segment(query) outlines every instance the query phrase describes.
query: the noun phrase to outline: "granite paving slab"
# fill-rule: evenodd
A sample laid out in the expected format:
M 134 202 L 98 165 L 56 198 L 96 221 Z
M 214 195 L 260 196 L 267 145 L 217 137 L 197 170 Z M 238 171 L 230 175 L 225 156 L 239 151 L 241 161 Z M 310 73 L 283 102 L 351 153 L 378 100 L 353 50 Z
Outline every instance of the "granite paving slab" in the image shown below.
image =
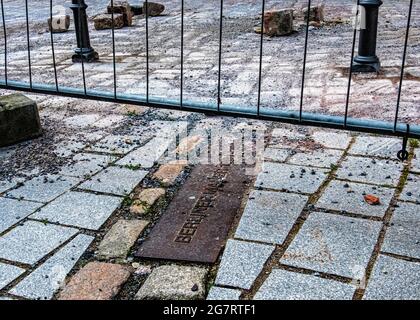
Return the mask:
M 132 170 L 127 168 L 115 167 L 110 167 L 96 175 L 89 180 L 86 181 L 79 186 L 82 189 L 124 196 L 132 192 L 132 191 L 143 179 L 148 173 L 148 171 L 140 170 Z
M 416 148 L 414 151 L 414 156 L 411 164 L 410 171 L 418 173 L 420 173 L 420 148 Z
M 316 207 L 346 212 L 346 213 L 359 214 L 367 216 L 383 217 L 389 205 L 395 191 L 395 189 L 379 186 L 375 186 L 357 183 L 334 180 L 332 180 L 316 204 Z M 380 205 L 371 205 L 366 202 L 364 198 L 365 195 L 373 195 L 380 198 Z
M 42 204 L 20 200 L 6 198 L 0 197 L 0 234 L 25 218 L 39 208 Z
M 39 211 L 32 215 L 31 218 L 43 221 L 44 220 L 51 222 L 88 229 L 98 230 L 120 205 L 122 201 L 121 198 L 113 196 L 99 195 L 83 192 L 69 191 L 44 207 Z
M 150 141 L 145 145 L 128 154 L 123 158 L 116 163 L 117 164 L 123 166 L 131 165 L 136 166 L 140 166 L 143 168 L 150 168 L 154 166 L 154 165 L 164 153 L 172 142 L 175 137 L 167 138 L 156 137 Z
M 420 228 L 420 205 L 408 203 L 399 202 L 397 207 L 394 212 L 386 233 L 383 245 L 381 249 L 384 252 L 392 253 L 404 256 L 407 256 L 420 259 L 420 236 L 419 232 Z
M 390 158 L 396 158 L 397 153 L 401 150 L 401 139 L 383 137 L 375 136 L 365 136 L 358 136 L 349 151 L 350 154 L 358 155 L 371 156 L 383 157 Z
M 94 144 L 85 148 L 86 151 L 90 151 L 97 152 L 113 154 L 113 155 L 120 154 L 125 154 L 129 152 L 140 145 L 141 141 L 139 140 L 140 136 L 126 135 L 110 135 L 103 138 Z
M 63 287 L 65 278 L 94 239 L 94 237 L 81 234 L 79 234 L 50 258 L 34 271 L 17 284 L 14 288 L 9 291 L 11 294 L 35 300 L 47 300 L 51 299 L 56 291 Z
M 407 180 L 403 190 L 400 196 L 400 200 L 407 201 L 415 202 L 419 204 L 420 204 L 420 176 L 418 175 L 413 174 L 409 174 L 407 178 Z
M 255 183 L 255 187 L 260 188 L 264 188 L 278 190 L 285 190 L 304 193 L 313 193 L 317 191 L 327 176 L 327 170 L 323 169 L 319 169 L 276 163 L 264 162 L 261 174 L 259 174 Z
M 216 285 L 223 285 L 246 289 L 250 289 L 255 280 L 263 269 L 264 265 L 274 250 L 275 246 L 247 242 L 235 240 L 228 240 L 221 262 L 215 282 Z
M 79 182 L 79 178 L 69 177 L 65 177 L 57 175 L 45 175 L 43 176 L 36 177 L 28 181 L 22 186 L 7 193 L 7 196 L 13 197 L 18 199 L 22 199 L 29 200 L 46 203 L 54 199 L 65 192 L 69 190 Z
M 291 150 L 289 149 L 270 148 L 266 148 L 264 152 L 264 159 L 267 160 L 271 161 L 282 162 L 286 161 L 286 160 L 291 153 Z
M 356 287 L 350 284 L 347 284 L 332 280 L 322 278 L 312 275 L 292 272 L 279 269 L 274 269 L 256 294 L 254 299 L 257 300 L 351 300 L 355 291 Z
M 117 159 L 117 158 L 111 155 L 102 155 L 94 154 L 83 153 L 79 154 L 76 154 L 73 158 L 74 163 L 64 167 L 60 172 L 61 175 L 67 176 L 71 176 L 81 178 L 85 178 L 91 176 L 95 174 L 106 167 L 111 163 Z
M 213 286 L 209 291 L 207 298 L 207 300 L 240 300 L 241 290 L 226 288 L 219 287 L 215 286 Z
M 299 152 L 290 157 L 287 163 L 294 164 L 304 166 L 311 166 L 325 168 L 330 168 L 337 163 L 340 159 L 344 151 L 332 149 L 321 149 L 319 150 L 313 150 L 306 152 Z
M 26 270 L 12 265 L 1 263 L 0 264 L 0 290 L 7 286 L 7 285 L 13 281 L 26 271 Z
M 383 255 L 380 255 L 375 265 L 370 279 L 368 283 L 364 297 L 365 300 L 420 300 L 420 287 L 418 279 L 418 275 L 420 274 L 420 263 L 403 260 Z
M 19 182 L 22 182 L 26 179 L 20 178 L 12 178 L 10 179 L 1 180 L 0 183 L 0 193 L 2 193 L 8 190 L 17 186 Z
M 192 300 L 203 299 L 205 294 L 205 279 L 207 275 L 207 269 L 202 267 L 181 266 L 175 265 L 163 265 L 154 269 L 140 289 L 136 294 L 135 299 L 140 300 Z
M 403 166 L 402 162 L 391 160 L 381 160 L 368 158 L 348 156 L 337 171 L 337 178 L 360 182 L 366 182 L 380 185 L 397 186 L 402 172 Z
M 20 225 L 1 237 L 0 238 L 0 258 L 12 261 L 28 264 L 34 264 L 76 234 L 79 231 L 76 229 L 59 226 L 32 221 L 27 221 L 21 225 Z
M 282 244 L 294 224 L 301 213 L 308 200 L 306 196 L 285 193 L 266 191 L 254 191 L 250 194 L 249 199 L 237 230 L 236 231 L 235 237 L 241 239 L 252 240 L 276 244 Z
M 323 131 L 315 131 L 312 135 L 312 139 L 313 137 L 314 141 L 322 145 L 327 148 L 340 149 L 346 149 L 348 146 L 351 140 L 351 136 L 346 133 L 339 133 L 322 130 Z
M 289 265 L 351 278 L 358 279 L 363 277 L 360 270 L 365 269 L 371 256 L 379 234 L 382 224 L 379 222 L 329 214 L 312 212 L 297 235 L 279 262 Z

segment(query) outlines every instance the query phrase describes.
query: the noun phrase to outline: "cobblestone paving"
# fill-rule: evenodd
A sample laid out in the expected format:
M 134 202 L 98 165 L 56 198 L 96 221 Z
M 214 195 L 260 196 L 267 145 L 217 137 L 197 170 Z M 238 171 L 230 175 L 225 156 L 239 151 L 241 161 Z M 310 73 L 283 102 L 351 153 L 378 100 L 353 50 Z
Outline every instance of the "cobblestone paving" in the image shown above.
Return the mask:
M 44 133 L 42 137 L 0 150 L 0 299 L 133 299 L 161 297 L 211 299 L 420 299 L 420 283 L 417 276 L 420 264 L 419 211 L 420 149 L 410 146 L 410 160 L 403 164 L 395 160 L 401 141 L 395 139 L 219 117 L 57 97 L 28 95 L 38 102 Z M 263 130 L 267 138 L 262 154 L 264 164 L 251 172 L 257 175 L 243 211 L 238 216 L 220 261 L 209 268 L 192 264 L 142 260 L 133 256 L 189 174 L 199 156 L 193 152 L 204 146 L 211 132 L 226 151 L 230 149 L 241 130 Z M 257 1 L 240 2 L 227 1 L 224 92 L 223 102 L 251 104 L 255 99 L 258 38 L 253 32 L 260 5 Z M 343 101 L 344 74 L 339 70 L 348 64 L 346 46 L 335 45 L 336 52 L 327 49 L 331 41 L 349 43 L 352 28 L 345 25 L 310 30 L 318 47 L 312 46 L 308 79 L 317 80 L 309 89 L 306 104 L 310 110 L 337 112 Z M 218 14 L 207 1 L 190 1 L 187 13 L 186 95 L 206 101 L 214 98 L 217 60 L 215 31 Z M 352 108 L 357 116 L 392 118 L 398 60 L 390 54 L 398 51 L 391 40 L 400 39 L 406 0 L 386 5 L 381 14 L 389 29 L 380 35 L 384 69 L 379 79 L 357 78 Z M 267 107 L 297 102 L 299 81 L 294 75 L 299 66 L 303 35 L 299 33 L 288 39 L 267 39 L 267 58 L 275 67 L 264 64 L 263 94 Z M 178 29 L 171 27 L 179 18 L 179 3 L 164 0 L 169 14 L 151 20 L 153 57 L 152 62 L 153 94 L 177 97 L 178 91 Z M 144 47 L 138 36 L 144 29 L 144 20 L 137 19 L 134 27 L 118 31 L 119 87 L 141 93 L 144 88 L 144 65 Z M 52 74 L 48 38 L 45 27 L 44 7 L 30 1 L 32 28 L 40 32 L 32 35 L 34 80 Z M 25 38 L 21 30 L 22 11 L 18 1 L 6 0 L 5 5 L 10 8 L 6 21 L 9 29 L 18 35 L 10 40 L 10 76 L 27 80 Z M 419 15 L 415 13 L 408 68 L 412 75 L 405 88 L 402 117 L 418 123 L 418 67 Z M 112 86 L 111 54 L 106 31 L 92 31 L 92 42 L 101 55 L 101 62 L 87 66 L 88 87 L 109 90 Z M 57 35 L 60 82 L 75 85 L 80 81 L 80 66 L 70 63 L 73 33 Z M 165 176 L 154 175 L 168 162 L 175 160 L 168 152 L 175 148 L 191 151 L 188 165 L 177 170 L 166 170 L 171 183 L 164 184 Z M 341 12 L 348 19 L 351 6 L 340 0 L 326 12 L 331 19 Z M 89 1 L 89 14 L 94 15 L 96 6 L 105 7 L 106 0 Z M 373 206 L 365 203 L 365 195 L 379 196 L 380 204 Z M 379 92 L 367 107 L 364 100 L 370 92 Z M 188 277 L 173 277 L 174 270 L 187 270 Z M 285 5 L 299 7 L 306 1 L 285 1 Z M 188 128 L 183 137 L 176 135 L 180 128 Z M 158 188 L 159 196 L 144 196 Z M 372 115 L 370 106 L 383 108 Z M 194 144 L 182 142 L 187 135 Z M 275 1 L 268 1 L 268 7 L 275 7 Z
M 354 137 L 350 140 L 340 158 L 330 169 L 321 182 L 314 185 L 314 190 L 309 194 L 290 189 L 287 177 L 276 180 L 276 187 L 256 184 L 258 190 L 251 193 L 244 213 L 231 243 L 238 242 L 235 246 L 227 244 L 214 285 L 210 292 L 210 299 L 237 299 L 237 290 L 243 288 L 240 298 L 271 299 L 416 299 L 420 299 L 420 284 L 415 275 L 420 265 L 418 231 L 420 206 L 416 196 L 418 174 L 407 173 L 415 168 L 416 158 L 404 164 L 393 162 L 396 140 L 369 136 Z M 357 176 L 358 168 L 374 163 L 371 167 L 376 172 L 375 179 L 366 179 L 364 183 L 354 183 L 352 173 Z M 270 156 L 258 177 L 257 182 L 266 176 L 279 176 Z M 250 255 L 246 248 L 276 245 L 274 253 L 263 255 L 262 249 L 255 249 L 255 253 Z M 276 160 L 280 163 L 290 163 L 292 149 L 283 145 L 285 152 Z M 375 206 L 367 204 L 363 197 L 369 194 L 380 197 L 380 204 Z M 268 149 L 276 147 L 280 131 L 275 130 L 272 142 Z M 308 173 L 316 166 L 316 162 L 311 166 L 304 167 Z M 291 132 L 284 132 L 283 139 L 288 140 Z M 393 185 L 389 185 L 389 174 L 393 177 Z M 334 134 L 330 134 L 331 142 L 336 141 Z M 299 172 L 303 167 L 297 165 L 295 171 Z M 351 156 L 356 150 L 360 157 Z M 249 281 L 241 272 L 247 273 Z M 318 136 L 320 132 L 311 135 Z M 351 160 L 352 166 L 347 165 Z

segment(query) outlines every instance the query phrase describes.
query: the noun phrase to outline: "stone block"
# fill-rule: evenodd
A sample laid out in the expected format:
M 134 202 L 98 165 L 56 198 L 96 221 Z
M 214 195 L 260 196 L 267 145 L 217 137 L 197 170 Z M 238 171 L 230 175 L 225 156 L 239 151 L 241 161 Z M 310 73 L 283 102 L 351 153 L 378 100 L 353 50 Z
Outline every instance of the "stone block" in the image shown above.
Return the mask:
M 70 16 L 68 15 L 56 15 L 51 18 L 50 16 L 48 19 L 48 27 L 50 32 L 57 33 L 67 32 L 70 26 Z
M 148 278 L 136 295 L 136 300 L 188 300 L 203 299 L 205 294 L 205 281 L 207 274 L 207 269 L 199 267 L 182 266 L 174 265 L 165 265 L 156 268 Z
M 128 279 L 131 273 L 127 267 L 121 265 L 115 264 L 95 262 L 90 262 L 79 271 L 68 283 L 59 296 L 59 300 L 110 300 L 118 293 L 121 287 Z
M 265 13 L 263 31 L 265 35 L 272 36 L 282 36 L 291 34 L 293 31 L 293 10 L 284 10 L 269 11 Z
M 6 95 L 0 97 L 0 147 L 10 145 L 33 138 L 40 136 L 42 132 L 38 110 L 36 102 L 21 94 L 17 93 L 17 94 Z
M 107 8 L 107 13 L 110 14 L 113 12 L 115 16 L 115 14 L 122 14 L 123 16 L 124 26 L 130 26 L 132 25 L 132 21 L 133 13 L 131 7 L 131 5 L 127 2 L 129 1 L 121 0 L 115 0 L 109 2 Z
M 112 24 L 113 26 L 112 19 L 112 15 L 110 14 L 99 14 L 101 15 L 97 15 L 94 19 L 94 26 L 96 30 L 99 30 L 112 29 Z M 114 29 L 119 29 L 123 27 L 124 27 L 124 16 L 121 14 L 114 14 Z
M 320 5 L 316 6 L 311 6 L 309 12 L 309 21 L 312 22 L 323 22 L 324 20 L 324 5 Z M 308 8 L 306 7 L 304 8 L 303 8 L 302 12 L 305 19 L 305 23 L 307 20 L 308 12 Z
M 147 225 L 149 221 L 137 220 L 118 220 L 113 226 L 110 230 L 105 236 L 98 248 L 98 256 L 102 259 L 124 259 L 127 255 L 130 249 L 134 244 L 141 233 Z
M 150 16 L 157 16 L 161 14 L 165 9 L 165 6 L 161 4 L 152 2 L 148 2 L 147 5 L 147 10 L 146 7 L 146 2 L 144 2 L 143 7 L 143 13 L 147 14 Z

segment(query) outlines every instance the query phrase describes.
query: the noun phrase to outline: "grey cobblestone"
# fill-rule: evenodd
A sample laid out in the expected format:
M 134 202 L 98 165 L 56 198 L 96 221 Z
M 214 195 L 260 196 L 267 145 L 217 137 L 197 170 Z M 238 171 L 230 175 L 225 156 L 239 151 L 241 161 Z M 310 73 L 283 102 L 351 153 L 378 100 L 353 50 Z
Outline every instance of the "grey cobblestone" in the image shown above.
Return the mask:
M 163 154 L 173 140 L 174 139 L 160 138 L 155 138 L 144 146 L 130 153 L 116 163 L 121 166 L 128 165 L 139 165 L 144 168 L 151 168 L 155 163 Z
M 12 261 L 30 264 L 34 264 L 64 242 L 69 239 L 77 233 L 77 229 L 63 227 L 50 224 L 46 225 L 40 222 L 28 221 L 22 225 L 15 228 L 0 238 L 0 258 L 6 259 Z
M 102 155 L 82 153 L 83 154 L 78 154 L 73 157 L 73 161 L 76 162 L 72 164 L 63 168 L 60 172 L 61 175 L 70 176 L 81 178 L 85 178 L 87 176 L 91 176 L 95 174 L 107 166 L 116 159 L 115 157 L 106 155 Z
M 313 133 L 312 137 L 314 141 L 322 145 L 327 148 L 340 149 L 346 149 L 350 143 L 351 139 L 351 137 L 346 133 L 339 133 L 326 131 L 322 130 L 323 131 L 317 131 Z
M 377 222 L 323 213 L 312 212 L 302 228 L 289 247 L 280 261 L 285 264 L 308 269 L 357 279 L 361 279 L 363 275 L 360 271 L 366 268 L 379 234 L 381 227 L 381 223 Z
M 21 268 L 14 266 L 2 263 L 0 263 L 0 290 L 2 289 L 17 278 L 22 274 L 26 271 L 25 270 Z
M 380 255 L 375 265 L 364 296 L 364 299 L 369 300 L 416 300 L 420 299 L 418 279 L 418 275 L 420 274 L 420 264 L 418 263 L 397 259 L 383 255 Z
M 135 298 L 139 300 L 143 299 L 162 300 L 186 300 L 203 299 L 205 294 L 205 287 L 204 283 L 207 272 L 206 268 L 197 267 L 170 265 L 164 265 L 155 268 L 137 293 Z
M 93 145 L 86 148 L 87 151 L 91 151 L 98 152 L 113 154 L 113 155 L 118 154 L 125 154 L 129 152 L 135 148 L 139 145 L 139 137 L 135 136 L 127 135 L 128 136 L 122 135 L 111 135 L 106 137 L 105 137 Z
M 122 200 L 123 199 L 113 196 L 97 195 L 81 192 L 68 192 L 47 205 L 31 216 L 32 219 L 45 220 L 58 223 L 87 229 L 98 230 L 119 206 Z
M 357 183 L 332 180 L 315 206 L 322 208 L 348 212 L 348 213 L 359 214 L 370 216 L 383 217 L 389 205 L 395 191 L 394 189 Z M 364 198 L 365 195 L 373 195 L 380 198 L 380 205 L 371 205 L 366 202 Z
M 126 168 L 114 167 L 110 167 L 105 170 L 101 172 L 79 186 L 82 190 L 83 189 L 94 191 L 114 194 L 123 196 L 129 194 L 143 179 L 148 173 L 147 171 L 139 170 L 131 170 Z
M 411 171 L 413 172 L 420 173 L 420 148 L 416 148 L 414 152 L 414 157 L 412 161 Z
M 210 289 L 208 296 L 207 295 L 207 300 L 239 300 L 241 294 L 240 290 L 225 288 L 214 286 Z
M 305 152 L 299 152 L 294 155 L 289 159 L 288 163 L 304 166 L 310 166 L 326 168 L 331 168 L 331 166 L 336 164 L 342 156 L 343 151 L 338 150 L 323 149 L 319 150 Z
M 407 180 L 403 190 L 400 196 L 400 199 L 404 201 L 411 201 L 420 204 L 420 176 L 418 175 L 410 174 L 407 178 Z
M 27 201 L 4 198 L 0 197 L 0 210 L 1 214 L 0 225 L 0 234 L 12 226 L 25 218 L 39 208 L 42 204 Z
M 256 278 L 262 270 L 264 265 L 274 250 L 274 246 L 246 242 L 234 240 L 228 240 L 219 269 L 219 271 L 215 281 L 216 285 L 224 285 L 246 289 L 249 289 L 252 285 Z
M 337 172 L 337 177 L 341 179 L 346 179 L 351 181 L 371 183 L 381 185 L 388 185 L 395 186 L 398 184 L 401 174 L 403 166 L 400 162 L 389 160 L 382 160 L 350 156 L 342 163 L 342 167 Z
M 265 160 L 280 162 L 282 162 L 286 161 L 287 157 L 291 154 L 291 150 L 287 149 L 269 148 L 267 148 L 264 152 L 264 156 Z
M 78 183 L 79 183 L 79 179 L 71 177 L 66 177 L 55 175 L 48 175 L 44 176 L 40 176 L 32 179 L 28 181 L 22 186 L 7 193 L 7 195 L 15 198 L 43 202 L 48 202 L 52 200 L 67 191 Z
M 399 202 L 398 206 L 395 210 L 389 226 L 387 230 L 382 248 L 382 251 L 396 254 L 420 259 L 420 236 L 419 232 L 420 224 L 420 205 Z
M 313 169 L 306 167 L 275 163 L 264 162 L 261 174 L 259 174 L 255 183 L 255 187 L 265 188 L 279 190 L 286 190 L 305 193 L 314 193 L 321 185 L 326 177 L 327 171 L 324 169 Z
M 251 194 L 237 230 L 235 236 L 241 239 L 252 240 L 276 244 L 282 244 L 291 228 L 302 211 L 308 199 L 306 196 L 275 192 L 263 191 L 253 191 Z
M 0 181 L 0 193 L 2 193 L 16 186 L 19 182 L 23 182 L 25 180 L 21 178 L 12 178 L 14 179 Z
M 80 234 L 67 244 L 43 264 L 16 285 L 9 293 L 30 299 L 40 299 L 42 300 L 51 299 L 56 291 L 60 289 L 64 284 L 65 277 L 71 270 L 84 252 L 88 247 L 94 238 L 86 235 Z
M 358 136 L 355 142 L 352 146 L 349 151 L 350 154 L 369 156 L 376 156 L 390 158 L 395 158 L 397 152 L 401 150 L 401 140 L 399 139 L 382 137 L 374 136 Z
M 271 273 L 255 296 L 255 300 L 351 300 L 355 291 L 356 287 L 350 284 L 346 284 L 327 279 L 325 279 L 311 275 L 291 272 L 285 270 L 273 269 Z

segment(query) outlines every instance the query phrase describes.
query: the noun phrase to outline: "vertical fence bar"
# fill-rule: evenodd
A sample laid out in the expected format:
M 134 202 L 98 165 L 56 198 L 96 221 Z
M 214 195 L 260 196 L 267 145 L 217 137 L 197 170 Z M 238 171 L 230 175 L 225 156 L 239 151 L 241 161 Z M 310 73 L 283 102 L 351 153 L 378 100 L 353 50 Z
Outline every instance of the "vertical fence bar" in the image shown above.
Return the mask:
M 29 22 L 28 4 L 28 0 L 25 0 L 26 19 L 26 28 L 27 40 L 28 58 L 29 76 L 29 80 L 31 90 L 32 88 L 32 71 L 31 60 L 30 41 Z
M 4 11 L 4 7 L 3 0 L 1 0 L 1 4 L 2 20 L 3 25 L 4 43 L 4 53 L 5 57 L 4 61 L 5 65 L 5 82 L 7 86 L 8 84 L 8 79 L 7 58 L 7 31 L 6 27 Z
M 221 0 L 220 7 L 220 15 L 219 36 L 219 46 L 218 67 L 218 89 L 217 106 L 217 110 L 220 111 L 221 99 L 221 75 L 222 55 L 222 47 L 223 27 L 223 10 L 224 2 L 225 1 Z
M 54 73 L 55 81 L 55 85 L 57 93 L 59 90 L 58 83 L 57 70 L 56 65 L 55 50 L 54 45 L 53 26 L 53 16 L 52 12 L 53 4 L 53 0 L 50 0 L 50 28 L 51 42 L 51 46 L 53 62 Z
M 86 81 L 85 68 L 83 54 L 83 45 L 81 47 L 81 58 L 82 72 L 83 86 L 84 90 L 84 94 L 87 95 Z M 82 32 L 83 25 L 81 21 L 82 17 L 81 16 L 81 9 L 80 11 L 81 4 L 81 0 L 78 0 L 79 9 L 78 10 L 78 18 L 79 34 L 80 40 L 83 44 L 83 31 Z
M 183 100 L 184 80 L 184 0 L 181 0 L 181 54 L 181 61 L 180 80 L 180 106 L 182 109 L 183 105 Z
M 401 100 L 402 90 L 403 81 L 404 77 L 407 52 L 408 45 L 411 20 L 413 8 L 413 0 L 410 0 L 409 11 L 408 15 L 406 33 L 404 47 L 403 53 L 401 70 L 400 81 L 398 92 L 397 104 L 396 109 L 394 124 L 394 131 L 396 131 L 398 123 L 399 113 Z
M 346 98 L 345 112 L 344 119 L 344 125 L 345 129 L 347 127 L 347 123 L 349 106 L 350 99 L 351 85 L 353 73 L 353 68 L 355 51 L 356 43 L 357 33 L 359 18 L 359 10 L 360 0 L 357 0 L 355 17 L 355 21 L 353 37 L 352 44 L 351 63 L 350 65 L 348 82 Z
M 265 6 L 265 0 L 262 0 L 262 9 L 261 28 L 260 46 L 259 65 L 259 75 L 258 92 L 257 111 L 257 115 L 260 115 L 261 96 L 262 78 L 262 66 L 263 52 L 264 26 Z
M 116 62 L 115 43 L 115 28 L 114 9 L 114 2 L 115 1 L 111 0 L 111 13 L 112 30 L 111 32 L 112 36 L 112 40 L 113 60 L 113 72 L 114 92 L 114 97 L 116 100 L 117 96 L 117 81 L 116 66 Z
M 307 14 L 306 17 L 306 32 L 305 36 L 304 53 L 303 66 L 302 77 L 301 90 L 301 94 L 299 112 L 299 119 L 300 123 L 302 121 L 303 107 L 304 92 L 305 80 L 306 71 L 307 53 L 308 46 L 309 30 L 311 2 L 311 0 L 308 0 Z
M 145 6 L 146 31 L 146 100 L 148 104 L 149 102 L 149 26 L 148 22 L 149 18 L 149 11 L 148 0 L 146 0 L 144 4 Z

